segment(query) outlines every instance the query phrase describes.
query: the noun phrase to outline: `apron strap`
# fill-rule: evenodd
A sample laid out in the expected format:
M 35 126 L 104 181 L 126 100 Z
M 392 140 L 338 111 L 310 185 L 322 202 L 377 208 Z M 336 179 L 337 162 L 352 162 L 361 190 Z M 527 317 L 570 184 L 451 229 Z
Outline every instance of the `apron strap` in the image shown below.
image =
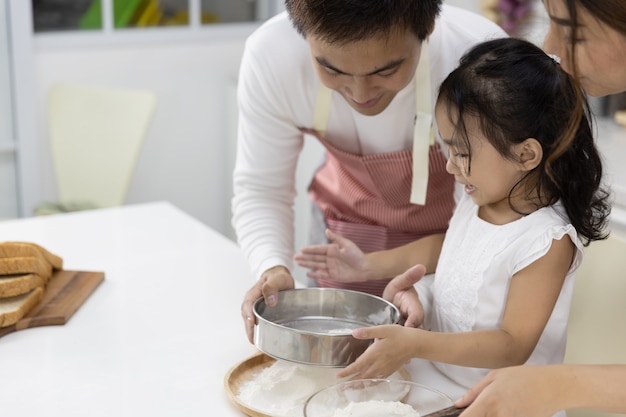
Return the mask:
M 332 99 L 332 94 L 333 90 L 329 89 L 320 82 L 314 115 L 313 124 L 313 128 L 321 137 L 325 136 L 325 134 L 328 122 Z
M 416 89 L 416 118 L 414 130 L 413 151 L 413 160 L 412 165 L 413 171 L 410 202 L 414 204 L 425 205 L 428 184 L 429 168 L 428 164 L 429 160 L 429 147 L 434 144 L 434 131 L 432 123 L 432 111 L 431 94 L 429 50 L 427 41 L 423 41 L 421 49 L 420 59 L 415 77 Z

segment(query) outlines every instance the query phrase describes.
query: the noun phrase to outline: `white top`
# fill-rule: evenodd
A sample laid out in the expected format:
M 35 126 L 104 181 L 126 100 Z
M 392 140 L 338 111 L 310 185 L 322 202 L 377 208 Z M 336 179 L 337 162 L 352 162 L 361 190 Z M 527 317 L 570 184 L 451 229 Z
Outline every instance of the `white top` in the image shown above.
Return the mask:
M 582 259 L 582 245 L 573 226 L 558 212 L 565 212 L 560 204 L 538 210 L 516 221 L 503 225 L 494 225 L 486 222 L 478 217 L 478 206 L 466 194 L 459 203 L 451 220 L 439 260 L 433 285 L 433 301 L 432 316 L 428 324 L 433 331 L 450 332 L 464 332 L 476 330 L 498 328 L 503 315 L 509 283 L 513 275 L 546 254 L 554 239 L 558 240 L 567 235 L 577 247 L 576 255 L 567 275 L 552 314 L 536 347 L 527 364 L 544 364 L 561 363 L 564 357 L 570 304 L 574 283 L 574 273 Z M 469 368 L 435 362 L 437 368 L 459 384 L 469 388 L 487 374 L 487 369 Z
M 240 244 L 251 267 L 254 279 L 259 278 L 262 272 L 273 266 L 280 265 L 291 267 L 294 248 L 294 220 L 293 203 L 296 192 L 294 175 L 299 154 L 303 146 L 304 137 L 299 128 L 312 128 L 319 80 L 314 71 L 307 42 L 292 26 L 287 15 L 283 13 L 264 23 L 247 41 L 241 65 L 238 94 L 239 109 L 238 150 L 234 177 L 233 222 Z M 332 112 L 328 122 L 326 138 L 343 150 L 358 153 L 357 137 L 365 154 L 393 152 L 412 148 L 415 110 L 415 83 L 411 82 L 396 97 L 386 110 L 376 116 L 364 116 L 353 110 L 339 94 L 333 94 Z M 500 27 L 479 15 L 457 8 L 444 5 L 429 41 L 432 104 L 438 87 L 443 80 L 458 64 L 459 59 L 468 48 L 483 40 L 506 36 Z

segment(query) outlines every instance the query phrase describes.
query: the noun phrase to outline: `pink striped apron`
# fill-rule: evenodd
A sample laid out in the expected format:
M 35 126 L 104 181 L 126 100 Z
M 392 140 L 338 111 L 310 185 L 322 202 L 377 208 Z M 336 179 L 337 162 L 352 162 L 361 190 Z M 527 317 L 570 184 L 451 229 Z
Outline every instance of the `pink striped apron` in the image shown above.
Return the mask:
M 319 140 L 326 149 L 326 159 L 324 164 L 316 173 L 309 188 L 309 195 L 322 211 L 328 228 L 353 241 L 365 253 L 394 248 L 428 235 L 446 232 L 455 204 L 453 196 L 454 179 L 445 169 L 446 161 L 439 144 L 433 142 L 426 149 L 427 181 L 425 205 L 411 204 L 414 150 L 406 150 L 390 153 L 370 155 L 353 154 L 335 147 L 318 132 L 306 130 Z M 381 296 L 385 286 L 392 277 L 380 280 L 358 283 L 341 283 L 329 280 L 317 280 L 319 287 L 344 288 L 362 291 Z M 424 84 L 430 88 L 429 76 L 421 82 L 422 89 Z M 415 132 L 428 137 L 430 127 L 424 132 Z

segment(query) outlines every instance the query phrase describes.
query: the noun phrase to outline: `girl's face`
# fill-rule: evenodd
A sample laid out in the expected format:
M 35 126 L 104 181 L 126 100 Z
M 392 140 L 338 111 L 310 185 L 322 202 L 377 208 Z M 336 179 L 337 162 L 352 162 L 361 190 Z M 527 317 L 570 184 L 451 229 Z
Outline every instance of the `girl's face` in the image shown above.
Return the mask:
M 522 217 L 512 209 L 509 201 L 519 210 L 527 207 L 520 198 L 510 194 L 514 187 L 525 174 L 522 164 L 516 162 L 501 155 L 490 143 L 480 130 L 477 120 L 473 119 L 467 120 L 467 132 L 471 148 L 471 165 L 468 151 L 465 147 L 465 142 L 455 130 L 455 125 L 449 118 L 445 106 L 437 104 L 435 114 L 440 135 L 449 148 L 449 157 L 446 168 L 449 173 L 454 175 L 456 181 L 464 185 L 464 190 L 480 208 L 479 217 L 494 224 L 504 224 Z
M 313 63 L 321 82 L 327 87 L 340 93 L 352 108 L 361 114 L 369 116 L 378 114 L 385 110 L 398 92 L 408 85 L 414 76 L 421 52 L 421 44 L 414 34 L 407 32 L 395 33 L 388 37 L 367 39 L 362 41 L 341 45 L 329 44 L 311 36 L 307 38 L 311 51 Z
M 602 96 L 626 91 L 626 72 L 623 68 L 626 64 L 626 37 L 617 31 L 595 18 L 582 7 L 577 7 L 577 17 L 578 23 L 576 44 L 574 46 L 576 50 L 576 63 L 571 62 L 571 37 L 572 23 L 564 0 L 544 0 L 544 4 L 550 18 L 550 26 L 544 42 L 544 50 L 561 58 L 561 66 L 566 72 L 573 73 L 572 66 L 576 65 L 580 80 L 587 93 L 593 96 Z

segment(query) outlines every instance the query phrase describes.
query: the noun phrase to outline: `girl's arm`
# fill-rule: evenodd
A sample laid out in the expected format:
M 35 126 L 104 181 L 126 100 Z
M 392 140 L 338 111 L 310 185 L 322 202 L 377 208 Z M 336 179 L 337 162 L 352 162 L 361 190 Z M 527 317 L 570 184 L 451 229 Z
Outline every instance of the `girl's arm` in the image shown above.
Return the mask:
M 423 265 L 426 269 L 426 274 L 434 273 L 441 251 L 445 234 L 437 234 L 425 237 L 393 249 L 371 253 L 366 255 L 366 269 L 372 278 L 375 276 L 393 277 L 402 273 L 414 265 L 419 264 Z
M 426 267 L 426 273 L 434 272 L 444 240 L 444 234 L 431 235 L 393 249 L 365 254 L 351 241 L 327 229 L 326 234 L 331 243 L 304 247 L 294 258 L 299 265 L 310 270 L 307 274 L 312 279 L 330 279 L 342 282 L 358 282 L 390 278 L 402 273 L 414 265 L 421 264 Z
M 577 408 L 585 408 L 617 413 L 626 413 L 626 394 L 623 388 L 626 384 L 626 365 L 565 365 L 533 366 L 521 366 L 505 368 L 492 371 L 454 404 L 458 407 L 468 407 L 460 417 L 482 417 L 487 415 L 495 417 L 523 417 L 527 416 L 550 417 L 559 411 Z
M 406 328 L 395 326 L 381 326 L 357 329 L 352 334 L 357 338 L 368 339 L 372 338 L 377 339 L 356 361 L 341 371 L 337 376 L 345 376 L 356 374 L 361 378 L 388 376 L 411 358 L 416 357 L 463 366 L 482 368 L 498 368 L 525 363 L 534 349 L 554 308 L 574 255 L 574 245 L 568 237 L 558 240 L 554 240 L 548 252 L 542 257 L 513 276 L 510 285 L 503 317 L 500 328 L 491 330 L 479 330 L 461 333 L 432 332 L 427 330 Z

